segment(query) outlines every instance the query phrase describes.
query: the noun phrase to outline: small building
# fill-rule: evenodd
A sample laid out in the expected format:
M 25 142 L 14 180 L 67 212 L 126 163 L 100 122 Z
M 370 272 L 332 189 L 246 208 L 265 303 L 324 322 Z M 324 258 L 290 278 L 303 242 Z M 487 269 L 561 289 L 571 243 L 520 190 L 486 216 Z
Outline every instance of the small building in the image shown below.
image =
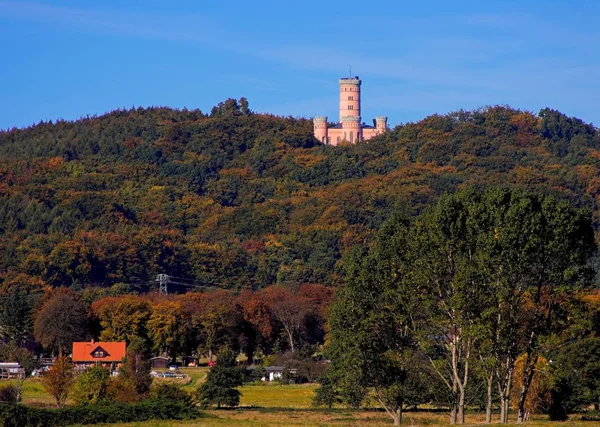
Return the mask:
M 158 356 L 160 357 L 154 357 L 150 359 L 152 369 L 165 369 L 168 367 L 169 363 L 169 358 Z
M 266 372 L 266 376 L 262 378 L 262 381 L 268 381 L 270 382 L 276 380 L 281 380 L 283 376 L 283 371 L 287 369 L 291 375 L 296 375 L 298 369 L 292 368 L 289 369 L 282 366 L 270 366 L 264 368 Z
M 199 358 L 194 356 L 186 356 L 182 358 L 182 366 L 187 367 L 195 367 L 199 366 Z
M 24 368 L 22 368 L 18 362 L 0 362 L 0 379 L 6 379 L 25 378 L 25 372 Z
M 76 369 L 81 370 L 98 365 L 108 368 L 112 371 L 119 367 L 123 359 L 126 355 L 126 342 L 96 342 L 93 340 L 90 342 L 73 342 L 72 359 Z

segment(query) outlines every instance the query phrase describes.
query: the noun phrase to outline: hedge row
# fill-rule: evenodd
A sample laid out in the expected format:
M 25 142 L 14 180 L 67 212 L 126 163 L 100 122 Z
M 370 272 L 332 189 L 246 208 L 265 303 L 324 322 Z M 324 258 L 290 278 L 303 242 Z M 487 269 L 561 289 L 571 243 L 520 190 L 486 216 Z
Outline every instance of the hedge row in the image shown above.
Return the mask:
M 600 411 L 591 411 L 584 413 L 582 416 L 582 421 L 596 421 L 596 422 L 600 421 Z
M 32 408 L 22 405 L 14 405 L 0 404 L 0 427 L 47 427 L 64 426 L 76 424 L 90 424 L 145 421 L 153 419 L 164 420 L 179 419 L 193 419 L 201 417 L 202 413 L 195 407 L 172 401 L 147 400 L 135 403 L 122 403 L 116 402 L 83 406 L 67 407 L 59 409 L 40 409 Z

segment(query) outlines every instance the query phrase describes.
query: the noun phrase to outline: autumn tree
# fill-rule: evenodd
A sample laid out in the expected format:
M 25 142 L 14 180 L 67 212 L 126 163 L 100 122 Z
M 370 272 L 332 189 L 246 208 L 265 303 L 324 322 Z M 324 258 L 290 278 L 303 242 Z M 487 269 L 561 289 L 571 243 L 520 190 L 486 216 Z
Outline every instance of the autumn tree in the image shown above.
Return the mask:
M 194 305 L 194 310 L 191 317 L 192 327 L 198 331 L 201 347 L 206 350 L 210 361 L 214 352 L 219 346 L 238 347 L 237 338 L 237 328 L 241 319 L 239 310 L 234 296 L 230 291 L 219 290 L 215 292 L 209 292 L 201 294 L 192 294 L 184 296 L 184 300 L 190 300 Z
M 86 307 L 74 293 L 60 291 L 54 294 L 40 309 L 36 315 L 34 323 L 34 334 L 37 341 L 47 348 L 57 350 L 59 355 L 61 355 L 70 348 L 73 342 L 84 339 L 87 332 L 86 328 L 88 315 Z
M 184 346 L 188 331 L 189 325 L 189 321 L 179 301 L 161 298 L 153 302 L 150 316 L 147 323 L 150 338 L 155 350 L 160 353 L 167 354 L 174 359 Z
M 275 286 L 264 289 L 264 298 L 267 304 L 274 316 L 282 325 L 291 351 L 295 351 L 295 344 L 300 339 L 299 335 L 303 327 L 307 316 L 312 310 L 309 299 L 304 296 L 295 294 L 283 287 L 279 286 Z
M 59 356 L 50 369 L 42 378 L 42 383 L 45 390 L 55 398 L 56 405 L 59 409 L 64 406 L 74 381 L 73 365 L 69 358 L 65 356 Z
M 92 304 L 92 310 L 94 314 L 98 319 L 102 328 L 100 339 L 107 341 L 125 341 L 130 342 L 135 338 L 148 339 L 148 332 L 147 325 L 151 312 L 151 308 L 150 304 L 146 298 L 134 295 L 125 295 L 117 297 L 107 297 L 97 301 Z

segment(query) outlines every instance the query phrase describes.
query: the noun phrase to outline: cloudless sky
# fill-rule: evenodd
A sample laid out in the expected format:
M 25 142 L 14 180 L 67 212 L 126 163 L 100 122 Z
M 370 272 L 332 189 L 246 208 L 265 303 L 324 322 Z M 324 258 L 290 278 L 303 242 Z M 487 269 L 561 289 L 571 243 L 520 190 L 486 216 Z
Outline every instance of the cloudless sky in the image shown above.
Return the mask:
M 26 126 L 46 119 L 70 119 L 133 106 L 167 106 L 210 111 L 212 106 L 229 97 L 247 97 L 254 111 L 296 116 L 328 115 L 332 121 L 338 119 L 338 78 L 348 76 L 348 65 L 362 79 L 363 120 L 369 122 L 376 115 L 387 115 L 392 125 L 417 120 L 431 114 L 501 104 L 535 112 L 547 106 L 598 125 L 600 120 L 600 1 L 510 0 L 333 1 L 141 0 L 77 0 L 0 1 L 0 129 Z

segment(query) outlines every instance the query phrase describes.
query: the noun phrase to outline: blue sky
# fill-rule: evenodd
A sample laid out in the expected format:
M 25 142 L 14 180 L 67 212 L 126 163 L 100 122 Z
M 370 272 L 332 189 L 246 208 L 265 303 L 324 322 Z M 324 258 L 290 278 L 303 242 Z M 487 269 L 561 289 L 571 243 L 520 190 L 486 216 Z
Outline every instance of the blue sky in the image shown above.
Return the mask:
M 480 1 L 311 1 L 198 1 L 110 0 L 0 1 L 0 129 L 25 126 L 47 119 L 72 119 L 124 107 L 160 105 L 209 111 L 212 106 L 229 97 L 248 97 L 252 110 L 277 114 L 310 117 L 323 114 L 337 120 L 337 78 L 348 75 L 348 65 L 363 81 L 363 119 L 368 122 L 376 115 L 388 115 L 392 125 L 419 119 L 431 114 L 502 104 L 536 112 L 547 106 L 600 125 L 600 1 Z

